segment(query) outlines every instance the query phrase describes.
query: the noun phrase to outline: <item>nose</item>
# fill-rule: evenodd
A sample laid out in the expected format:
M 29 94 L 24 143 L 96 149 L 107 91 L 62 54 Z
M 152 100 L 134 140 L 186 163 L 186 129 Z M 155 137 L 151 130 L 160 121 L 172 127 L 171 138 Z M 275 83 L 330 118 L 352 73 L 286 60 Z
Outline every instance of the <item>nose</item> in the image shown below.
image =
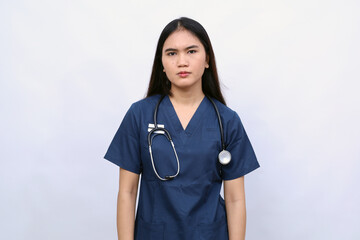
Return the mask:
M 189 65 L 188 60 L 186 54 L 180 53 L 179 55 L 178 53 L 177 63 L 178 67 L 187 67 Z

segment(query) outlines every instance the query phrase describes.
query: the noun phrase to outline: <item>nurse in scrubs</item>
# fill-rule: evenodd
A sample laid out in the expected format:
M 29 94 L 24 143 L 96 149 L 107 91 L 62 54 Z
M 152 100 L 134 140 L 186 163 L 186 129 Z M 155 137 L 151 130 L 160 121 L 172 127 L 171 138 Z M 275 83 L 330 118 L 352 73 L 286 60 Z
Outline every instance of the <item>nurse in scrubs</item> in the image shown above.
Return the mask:
M 255 154 L 239 117 L 236 112 L 227 107 L 221 91 L 211 42 L 204 28 L 197 22 L 188 18 L 182 18 L 171 21 L 163 30 L 158 42 L 146 98 L 132 104 L 121 123 L 106 153 L 105 158 L 120 167 L 119 188 L 117 204 L 117 227 L 119 239 L 152 240 L 200 240 L 241 240 L 245 239 L 246 217 L 244 182 L 244 175 L 260 167 Z M 231 161 L 225 165 L 219 163 L 218 155 L 222 148 L 221 135 L 218 116 L 211 100 L 213 100 L 221 119 L 223 131 L 223 144 L 231 154 Z M 220 196 L 221 184 L 224 183 L 224 199 Z M 138 187 L 140 187 L 137 211 L 136 206 Z M 160 127 L 160 129 L 148 134 L 155 127 Z M 170 136 L 175 148 L 169 142 Z M 151 141 L 151 150 L 148 146 Z

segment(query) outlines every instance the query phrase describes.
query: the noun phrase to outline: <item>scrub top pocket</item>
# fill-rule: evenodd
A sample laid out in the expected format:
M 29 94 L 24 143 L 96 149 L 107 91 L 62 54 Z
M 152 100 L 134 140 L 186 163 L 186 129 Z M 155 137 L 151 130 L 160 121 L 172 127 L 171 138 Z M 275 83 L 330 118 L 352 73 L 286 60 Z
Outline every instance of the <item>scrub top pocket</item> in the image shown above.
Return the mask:
M 135 233 L 135 240 L 164 240 L 164 224 L 160 223 L 149 223 L 145 221 L 140 217 L 137 220 L 137 225 Z
M 198 238 L 196 239 L 203 240 L 227 240 L 229 239 L 228 235 L 228 231 L 226 217 L 223 217 L 222 219 L 216 222 L 208 224 L 199 224 L 197 229 L 198 233 Z

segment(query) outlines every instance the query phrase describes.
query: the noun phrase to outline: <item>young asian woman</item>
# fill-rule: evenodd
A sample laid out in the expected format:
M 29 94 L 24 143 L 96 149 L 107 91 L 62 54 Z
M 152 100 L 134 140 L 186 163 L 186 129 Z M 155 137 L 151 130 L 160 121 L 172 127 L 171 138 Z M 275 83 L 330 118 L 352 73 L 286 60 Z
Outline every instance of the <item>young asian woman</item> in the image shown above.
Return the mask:
M 207 33 L 200 23 L 188 18 L 183 17 L 170 22 L 161 33 L 157 46 L 147 94 L 145 98 L 132 104 L 127 112 L 106 153 L 105 158 L 120 167 L 119 188 L 117 210 L 118 239 L 153 240 L 169 239 L 176 240 L 192 239 L 241 240 L 245 239 L 246 219 L 244 176 L 259 167 L 255 154 L 238 114 L 226 106 L 220 87 L 213 49 Z M 224 150 L 231 153 L 231 162 L 223 164 L 219 162 L 219 153 Z M 141 179 L 138 207 L 135 211 L 140 175 Z M 224 183 L 224 200 L 220 194 L 222 183 Z M 228 161 L 230 155 L 226 155 Z

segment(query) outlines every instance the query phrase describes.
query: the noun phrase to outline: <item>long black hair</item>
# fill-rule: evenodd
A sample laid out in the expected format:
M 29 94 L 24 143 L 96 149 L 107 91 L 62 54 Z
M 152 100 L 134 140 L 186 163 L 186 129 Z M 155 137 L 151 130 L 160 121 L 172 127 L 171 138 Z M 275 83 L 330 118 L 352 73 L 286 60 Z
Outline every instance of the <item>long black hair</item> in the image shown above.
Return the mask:
M 166 25 L 161 34 L 158 41 L 157 47 L 153 64 L 152 71 L 147 93 L 147 97 L 157 94 L 166 95 L 171 95 L 170 88 L 171 88 L 171 84 L 167 77 L 165 72 L 163 72 L 162 57 L 162 52 L 164 43 L 171 33 L 177 30 L 181 29 L 185 29 L 191 32 L 200 40 L 204 47 L 206 52 L 209 63 L 209 68 L 205 68 L 202 78 L 202 89 L 205 95 L 216 99 L 222 103 L 226 105 L 224 98 L 221 92 L 219 80 L 217 71 L 213 49 L 208 35 L 206 31 L 201 24 L 194 20 L 186 17 L 182 17 L 172 21 Z

